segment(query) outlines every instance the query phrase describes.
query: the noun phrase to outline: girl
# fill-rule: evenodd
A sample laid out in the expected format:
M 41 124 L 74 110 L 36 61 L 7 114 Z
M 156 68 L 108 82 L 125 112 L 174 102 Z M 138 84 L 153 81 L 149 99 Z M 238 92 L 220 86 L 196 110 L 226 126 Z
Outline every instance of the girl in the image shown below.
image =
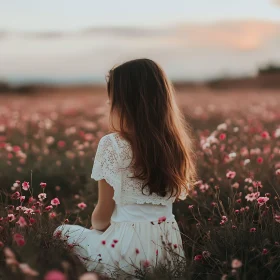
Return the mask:
M 173 89 L 165 74 L 158 64 L 148 59 L 136 59 L 125 63 L 109 71 L 107 87 L 110 109 L 110 128 L 111 132 L 100 139 L 93 165 L 91 177 L 98 182 L 98 202 L 92 214 L 92 228 L 88 229 L 75 225 L 61 225 L 54 233 L 73 245 L 76 253 L 83 261 L 89 271 L 93 270 L 107 275 L 118 270 L 131 274 L 136 274 L 138 269 L 146 269 L 160 264 L 166 265 L 176 257 L 177 261 L 184 258 L 184 253 L 179 229 L 172 212 L 172 203 L 178 199 L 184 199 L 189 192 L 189 188 L 196 179 L 196 173 L 192 148 L 187 126 L 176 104 Z

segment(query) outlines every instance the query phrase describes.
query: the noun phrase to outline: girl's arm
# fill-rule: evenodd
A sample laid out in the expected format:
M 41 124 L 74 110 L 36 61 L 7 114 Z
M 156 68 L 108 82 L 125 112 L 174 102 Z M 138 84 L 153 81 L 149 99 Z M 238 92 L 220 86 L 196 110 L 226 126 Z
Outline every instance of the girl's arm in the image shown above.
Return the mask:
M 115 201 L 113 200 L 114 190 L 106 181 L 107 180 L 103 179 L 99 181 L 98 182 L 98 202 L 92 214 L 91 223 L 92 221 L 92 228 L 95 229 L 102 231 L 106 230 L 109 226 L 110 224 L 110 220 L 115 207 Z

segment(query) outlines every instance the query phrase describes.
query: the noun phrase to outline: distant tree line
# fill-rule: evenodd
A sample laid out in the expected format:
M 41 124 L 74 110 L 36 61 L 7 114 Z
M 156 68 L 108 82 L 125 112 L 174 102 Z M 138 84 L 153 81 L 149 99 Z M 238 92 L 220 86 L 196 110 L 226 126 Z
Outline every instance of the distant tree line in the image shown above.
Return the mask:
M 271 74 L 280 74 L 280 66 L 275 65 L 271 64 L 268 65 L 262 68 L 259 68 L 258 73 L 259 77 L 260 75 Z

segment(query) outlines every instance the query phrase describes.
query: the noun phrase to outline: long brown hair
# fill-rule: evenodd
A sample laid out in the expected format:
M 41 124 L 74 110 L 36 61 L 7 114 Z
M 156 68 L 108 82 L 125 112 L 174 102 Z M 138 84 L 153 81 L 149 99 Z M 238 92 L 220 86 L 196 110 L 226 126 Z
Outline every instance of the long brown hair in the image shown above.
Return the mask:
M 176 103 L 172 84 L 168 80 L 166 75 L 160 66 L 150 59 L 136 59 L 125 63 L 110 70 L 108 75 L 107 86 L 108 96 L 111 102 L 110 119 L 111 126 L 116 131 L 131 144 L 133 155 L 132 164 L 134 171 L 134 178 L 138 178 L 144 181 L 142 192 L 147 186 L 150 194 L 155 193 L 161 196 L 166 196 L 169 192 L 171 196 L 179 197 L 182 192 L 188 193 L 196 178 L 196 170 L 194 162 L 194 154 L 192 148 L 192 140 L 190 136 L 190 129 Z M 114 112 L 118 112 L 120 119 L 120 130 L 114 128 L 111 117 Z

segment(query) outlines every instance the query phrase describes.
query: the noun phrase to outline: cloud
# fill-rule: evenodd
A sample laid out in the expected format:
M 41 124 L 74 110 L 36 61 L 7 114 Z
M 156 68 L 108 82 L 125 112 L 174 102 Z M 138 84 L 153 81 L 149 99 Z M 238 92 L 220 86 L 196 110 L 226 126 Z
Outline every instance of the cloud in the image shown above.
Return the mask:
M 209 24 L 195 24 L 189 23 L 176 26 L 152 28 L 95 28 L 73 32 L 55 33 L 6 33 L 0 39 L 0 77 L 18 76 L 22 75 L 32 77 L 36 75 L 45 76 L 71 77 L 94 76 L 103 78 L 108 69 L 115 64 L 137 57 L 149 57 L 161 63 L 168 73 L 174 77 L 201 78 L 207 78 L 225 72 L 234 75 L 239 75 L 244 73 L 252 74 L 260 64 L 270 61 L 280 61 L 279 43 L 280 39 L 280 23 L 265 21 L 252 20 L 248 21 L 226 21 Z
M 280 5 L 280 0 L 272 0 L 273 3 L 277 5 Z

